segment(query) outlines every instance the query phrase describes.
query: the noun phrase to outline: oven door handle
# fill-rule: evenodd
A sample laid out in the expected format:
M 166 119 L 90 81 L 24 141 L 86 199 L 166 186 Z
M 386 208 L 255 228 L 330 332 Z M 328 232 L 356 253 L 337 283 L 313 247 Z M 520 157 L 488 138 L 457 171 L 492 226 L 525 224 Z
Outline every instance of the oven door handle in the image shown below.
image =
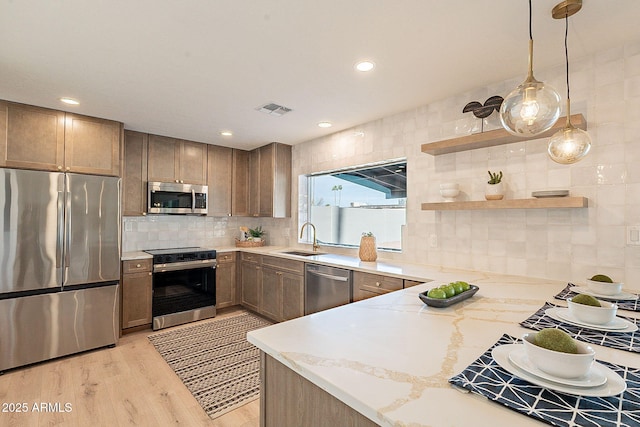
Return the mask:
M 157 264 L 153 266 L 153 272 L 158 273 L 172 271 L 187 270 L 189 269 L 206 268 L 210 267 L 215 269 L 217 264 L 216 260 L 198 260 L 196 261 L 188 261 L 176 263 L 162 264 Z

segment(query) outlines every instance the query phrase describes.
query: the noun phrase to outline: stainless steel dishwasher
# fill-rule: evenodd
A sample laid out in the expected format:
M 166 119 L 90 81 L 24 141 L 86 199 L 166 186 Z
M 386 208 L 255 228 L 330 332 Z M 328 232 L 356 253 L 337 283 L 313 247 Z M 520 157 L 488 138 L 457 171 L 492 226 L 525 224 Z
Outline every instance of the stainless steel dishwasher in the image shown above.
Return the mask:
M 305 268 L 306 272 L 305 279 L 305 315 L 350 303 L 352 299 L 351 270 L 312 264 L 307 263 Z

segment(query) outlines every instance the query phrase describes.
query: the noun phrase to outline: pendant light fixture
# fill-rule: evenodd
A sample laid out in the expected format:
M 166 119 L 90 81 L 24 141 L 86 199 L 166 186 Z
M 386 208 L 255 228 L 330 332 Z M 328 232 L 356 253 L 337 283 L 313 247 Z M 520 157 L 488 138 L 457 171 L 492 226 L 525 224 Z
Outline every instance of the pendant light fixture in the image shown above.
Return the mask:
M 568 45 L 567 41 L 568 35 L 568 17 L 574 14 L 580 10 L 582 6 L 582 0 L 567 0 L 555 6 L 552 11 L 553 18 L 558 19 L 565 19 L 565 54 L 566 70 L 567 104 L 566 113 L 567 117 L 565 127 L 553 135 L 548 144 L 548 153 L 551 159 L 556 162 L 562 164 L 571 164 L 577 162 L 587 155 L 591 147 L 591 139 L 588 133 L 573 126 L 570 119 L 570 99 Z
M 551 128 L 558 119 L 560 112 L 560 96 L 552 87 L 535 79 L 533 75 L 533 48 L 532 25 L 532 11 L 531 0 L 529 0 L 529 42 L 528 73 L 526 80 L 510 93 L 504 100 L 500 109 L 500 119 L 504 128 L 512 134 L 525 137 L 538 135 Z

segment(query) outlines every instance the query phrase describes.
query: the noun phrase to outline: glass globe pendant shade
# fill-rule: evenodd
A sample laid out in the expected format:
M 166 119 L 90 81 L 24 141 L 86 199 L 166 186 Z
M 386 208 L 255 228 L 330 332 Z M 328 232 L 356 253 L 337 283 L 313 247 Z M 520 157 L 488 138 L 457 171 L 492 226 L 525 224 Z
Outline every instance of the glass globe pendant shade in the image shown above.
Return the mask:
M 553 161 L 562 164 L 570 164 L 578 162 L 589 153 L 591 146 L 591 139 L 588 133 L 580 129 L 575 128 L 568 120 L 567 125 L 562 129 L 554 134 L 550 140 L 548 146 L 548 154 Z
M 524 137 L 538 135 L 550 129 L 556 122 L 560 115 L 560 96 L 554 88 L 542 82 L 536 80 L 530 76 L 504 99 L 500 109 L 500 119 L 503 127 L 511 134 Z

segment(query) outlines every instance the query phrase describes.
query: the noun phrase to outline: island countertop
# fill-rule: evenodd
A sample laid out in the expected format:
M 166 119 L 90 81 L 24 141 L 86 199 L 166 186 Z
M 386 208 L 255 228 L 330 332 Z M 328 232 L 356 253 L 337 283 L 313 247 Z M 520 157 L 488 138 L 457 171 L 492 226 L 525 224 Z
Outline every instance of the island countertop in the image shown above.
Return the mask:
M 467 280 L 481 288 L 472 298 L 446 308 L 430 308 L 419 301 L 418 294 L 442 283 L 438 280 L 310 315 L 250 332 L 247 339 L 270 356 L 376 423 L 385 426 L 464 426 L 471 425 L 514 426 L 540 426 L 540 421 L 517 413 L 477 395 L 462 392 L 449 384 L 448 379 L 461 372 L 506 333 L 518 338 L 529 331 L 518 324 L 536 312 L 547 300 L 561 306 L 567 304 L 552 297 L 566 286 L 566 282 L 472 273 L 467 279 L 459 270 L 450 280 Z M 597 359 L 640 368 L 640 359 L 637 354 L 594 345 Z M 625 312 L 624 316 L 637 317 L 636 313 Z M 446 275 L 445 271 L 439 271 L 438 276 Z

